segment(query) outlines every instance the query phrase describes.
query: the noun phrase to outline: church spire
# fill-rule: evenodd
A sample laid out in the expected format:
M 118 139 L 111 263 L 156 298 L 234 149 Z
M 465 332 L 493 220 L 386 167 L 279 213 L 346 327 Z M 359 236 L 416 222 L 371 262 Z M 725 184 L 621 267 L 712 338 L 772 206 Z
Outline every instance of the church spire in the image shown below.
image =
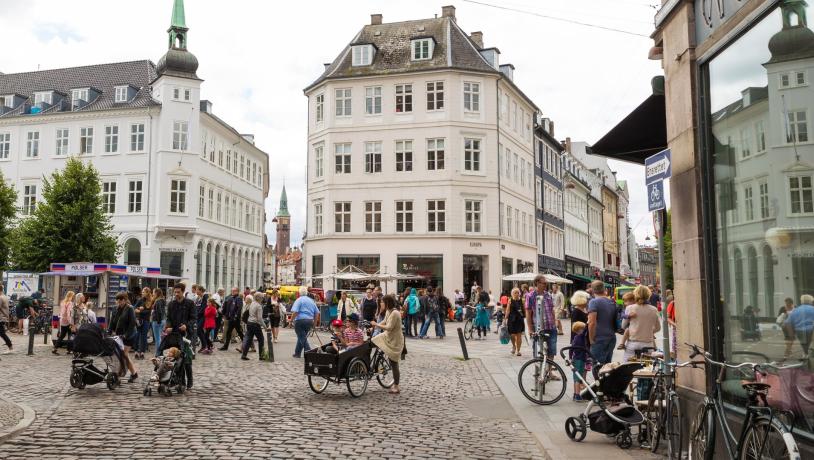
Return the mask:
M 291 217 L 288 210 L 287 199 L 287 195 L 284 183 L 283 185 L 280 199 L 279 208 L 277 215 L 277 217 Z
M 171 28 L 186 28 L 185 19 L 185 15 L 184 4 L 183 0 L 175 0 L 172 13 Z
M 168 51 L 159 61 L 155 69 L 159 75 L 168 75 L 185 78 L 199 79 L 196 74 L 198 66 L 197 58 L 187 50 L 188 41 L 187 40 L 188 28 L 185 21 L 185 10 L 183 0 L 174 0 L 171 22 L 168 32 Z

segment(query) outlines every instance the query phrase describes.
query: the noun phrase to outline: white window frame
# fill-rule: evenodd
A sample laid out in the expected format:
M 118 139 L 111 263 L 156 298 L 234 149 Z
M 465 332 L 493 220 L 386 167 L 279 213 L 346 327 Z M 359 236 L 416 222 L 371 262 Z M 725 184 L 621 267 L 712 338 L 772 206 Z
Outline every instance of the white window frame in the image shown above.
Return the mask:
M 797 143 L 805 143 L 810 141 L 810 131 L 808 128 L 808 111 L 803 109 L 796 109 L 794 110 L 789 110 L 785 116 L 786 120 L 785 128 L 786 134 L 786 143 L 790 144 Z M 804 129 L 805 139 L 800 140 L 800 129 L 801 125 Z M 803 120 L 799 122 L 801 113 L 803 116 Z
M 207 219 L 212 220 L 214 219 L 215 203 L 215 191 L 214 187 L 209 187 L 207 194 Z M 248 212 L 248 207 L 247 210 Z
M 200 218 L 204 218 L 205 214 L 205 210 L 206 194 L 207 196 L 206 189 L 205 185 L 199 185 L 198 216 Z
M 372 44 L 365 44 L 361 45 L 356 45 L 352 46 L 352 66 L 367 66 L 372 64 L 375 52 Z
M 342 202 L 334 202 L 334 217 L 335 215 L 334 224 L 334 233 L 350 233 L 351 229 L 352 203 L 348 201 L 344 201 Z
M 372 86 L 370 87 L 365 87 L 365 115 L 380 115 L 382 112 L 382 86 Z
M 40 131 L 27 131 L 26 158 L 31 158 L 31 159 L 39 157 L 39 151 Z
M 483 229 L 483 221 L 482 217 L 483 209 L 483 201 L 475 199 L 464 199 L 464 233 L 473 234 L 481 234 Z
M 755 210 L 754 189 L 753 184 L 750 182 L 744 185 L 744 195 L 745 217 L 745 221 L 749 222 L 755 220 Z
M 381 173 L 382 169 L 382 141 L 372 141 L 370 142 L 365 142 L 364 146 L 365 152 L 365 173 L 370 174 Z
M 443 111 L 445 102 L 444 99 L 444 81 L 434 81 L 426 83 L 427 111 Z
M 411 200 L 397 200 L 395 203 L 395 233 L 412 233 L 414 228 L 414 202 Z
M 339 88 L 334 90 L 335 98 L 335 117 L 340 118 L 348 117 L 352 116 L 352 88 Z
M 810 173 L 804 173 L 800 174 L 794 174 L 788 175 L 786 181 L 787 195 L 789 198 L 789 204 L 788 215 L 797 217 L 814 215 L 814 174 Z M 800 205 L 800 212 L 794 212 L 792 208 L 793 194 L 798 194 Z M 797 179 L 798 183 L 797 187 L 793 189 L 791 183 L 791 179 Z M 808 179 L 809 183 L 808 187 L 803 187 L 802 180 L 804 179 Z M 807 191 L 812 200 L 808 202 L 804 200 L 806 192 Z M 806 209 L 806 204 L 809 204 L 809 210 Z
M 44 91 L 40 92 L 34 92 L 34 104 L 37 105 L 43 103 L 52 104 L 53 98 L 53 91 Z
M 22 185 L 22 205 L 20 211 L 22 215 L 30 216 L 35 212 L 38 199 L 38 184 L 30 183 Z
M 0 160 L 8 160 L 10 156 L 11 138 L 11 133 L 5 132 L 0 132 Z
M 115 86 L 115 94 L 114 101 L 117 103 L 123 103 L 128 101 L 128 86 Z
M 179 120 L 173 121 L 173 131 L 172 146 L 173 150 L 187 151 L 188 145 L 189 127 L 188 122 Z
M 55 156 L 67 156 L 69 152 L 69 128 L 57 128 L 55 131 Z
M 506 205 L 506 236 L 512 239 L 513 235 L 513 207 Z
M 483 139 L 479 138 L 464 138 L 463 170 L 468 173 L 483 173 L 483 168 L 481 167 L 483 158 L 481 144 Z
M 432 59 L 434 48 L 434 40 L 430 38 L 411 39 L 411 60 L 416 61 L 428 60 Z
M 365 201 L 365 233 L 382 233 L 382 201 Z
M 767 180 L 763 179 L 758 182 L 758 198 L 760 215 L 760 219 L 766 219 L 771 217 L 771 209 L 769 205 L 769 185 Z
M 352 164 L 352 143 L 336 143 L 334 146 L 334 170 L 335 174 L 351 174 L 352 170 L 351 164 Z
M 395 85 L 395 112 L 398 114 L 412 113 L 413 109 L 413 85 L 408 83 L 406 84 L 399 84 Z
M 324 120 L 324 111 L 325 110 L 324 103 L 324 99 L 325 93 L 320 93 L 315 96 L 315 123 L 322 123 Z
M 324 143 L 320 143 L 315 145 L 314 144 L 315 167 L 315 177 L 318 179 L 324 177 Z
M 130 152 L 145 152 L 145 137 L 146 127 L 144 123 L 132 123 L 130 126 Z
M 89 102 L 89 88 L 81 88 L 77 89 L 73 89 L 71 92 L 71 97 L 72 107 L 76 105 L 79 100 L 86 102 Z M 47 103 L 51 103 L 50 101 Z
M 413 147 L 413 140 L 397 140 L 395 143 L 395 168 L 396 172 L 413 172 L 413 160 L 414 156 Z
M 187 181 L 185 178 L 171 177 L 170 179 L 169 214 L 176 215 L 186 215 Z M 212 194 L 212 188 L 208 193 Z M 211 206 L 210 208 L 210 215 L 211 213 Z
M 756 150 L 756 154 L 762 153 L 766 151 L 766 143 L 765 128 L 763 120 L 760 120 L 755 123 L 755 130 Z
M 314 216 L 315 220 L 314 235 L 323 235 L 323 201 L 315 201 L 314 204 Z
M 103 180 L 101 190 L 102 204 L 103 212 L 112 215 L 116 213 L 117 197 L 117 181 L 115 180 Z
M 128 214 L 141 214 L 143 208 L 144 182 L 142 178 L 129 178 L 128 181 L 128 209 L 127 207 Z
M 105 144 L 104 151 L 105 153 L 114 154 L 119 152 L 119 125 L 106 125 L 105 128 Z
M 465 81 L 463 84 L 463 89 L 464 111 L 469 112 L 476 113 L 480 111 L 480 82 L 471 82 Z
M 427 233 L 444 233 L 446 230 L 446 200 L 442 199 L 432 199 L 427 201 Z
M 427 170 L 445 170 L 445 138 L 432 138 L 427 140 Z

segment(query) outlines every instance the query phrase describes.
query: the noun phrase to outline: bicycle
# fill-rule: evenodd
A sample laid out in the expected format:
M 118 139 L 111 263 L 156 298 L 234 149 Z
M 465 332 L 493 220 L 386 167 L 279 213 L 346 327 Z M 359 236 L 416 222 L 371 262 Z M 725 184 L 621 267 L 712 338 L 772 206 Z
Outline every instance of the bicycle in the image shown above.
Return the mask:
M 464 308 L 464 320 L 465 322 L 463 330 L 465 339 L 467 340 L 471 340 L 473 336 L 474 330 L 475 307 L 471 305 L 465 305 Z
M 518 374 L 518 384 L 523 395 L 531 402 L 541 405 L 548 405 L 556 403 L 564 396 L 567 385 L 566 375 L 561 366 L 548 357 L 548 342 L 549 334 L 539 331 L 531 334 L 532 344 L 532 358 L 523 365 Z M 541 333 L 543 337 L 542 357 L 538 354 Z
M 778 366 L 774 363 L 759 364 L 746 362 L 736 365 L 715 361 L 711 358 L 711 354 L 701 349 L 696 345 L 686 344 L 692 348 L 690 360 L 699 355 L 703 356 L 706 365 L 720 368 L 713 387 L 712 394 L 704 397 L 690 426 L 689 458 L 693 460 L 697 459 L 711 460 L 715 454 L 716 419 L 724 435 L 724 445 L 730 459 L 782 459 L 797 460 L 801 459 L 798 447 L 789 428 L 777 418 L 775 412 L 767 403 L 767 396 L 770 385 L 765 383 L 751 382 L 742 382 L 742 386 L 747 394 L 746 416 L 739 436 L 736 438 L 727 420 L 722 397 L 722 386 L 727 369 L 738 371 L 750 368 L 754 374 L 766 375 L 761 369 L 770 367 L 779 370 L 800 367 L 802 363 L 786 366 Z

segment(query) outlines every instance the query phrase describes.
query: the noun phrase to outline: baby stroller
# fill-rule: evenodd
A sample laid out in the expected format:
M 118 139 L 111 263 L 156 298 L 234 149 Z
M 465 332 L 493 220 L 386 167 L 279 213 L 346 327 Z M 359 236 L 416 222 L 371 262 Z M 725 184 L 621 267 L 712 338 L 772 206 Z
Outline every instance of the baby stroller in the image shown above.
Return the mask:
M 157 388 L 158 393 L 170 397 L 175 390 L 178 394 L 183 394 L 185 387 L 182 380 L 184 360 L 183 353 L 175 347 L 171 350 L 178 350 L 176 356 L 165 355 L 160 357 L 153 358 L 154 368 L 154 373 L 145 386 L 143 393 L 146 396 L 151 396 L 153 388 Z
M 635 362 L 606 364 L 599 372 L 597 380 L 590 384 L 577 372 L 567 353 L 571 349 L 584 350 L 589 357 L 593 358 L 588 350 L 582 347 L 566 347 L 559 351 L 566 364 L 586 387 L 579 396 L 591 402 L 579 416 L 566 418 L 565 431 L 570 439 L 577 442 L 584 440 L 588 427 L 593 431 L 615 437 L 616 443 L 622 449 L 629 449 L 633 443 L 631 429 L 634 425 L 639 427 L 637 440 L 640 444 L 647 441 L 647 434 L 641 427 L 644 422 L 644 416 L 633 406 L 625 393 L 634 377 L 634 372 L 642 368 L 644 364 Z
M 71 386 L 78 389 L 84 389 L 86 385 L 93 385 L 104 381 L 111 392 L 120 385 L 120 373 L 124 368 L 123 345 L 118 337 L 106 337 L 98 324 L 83 324 L 76 332 L 73 343 L 74 356 L 70 378 Z M 104 370 L 94 365 L 94 358 L 100 358 L 104 364 Z

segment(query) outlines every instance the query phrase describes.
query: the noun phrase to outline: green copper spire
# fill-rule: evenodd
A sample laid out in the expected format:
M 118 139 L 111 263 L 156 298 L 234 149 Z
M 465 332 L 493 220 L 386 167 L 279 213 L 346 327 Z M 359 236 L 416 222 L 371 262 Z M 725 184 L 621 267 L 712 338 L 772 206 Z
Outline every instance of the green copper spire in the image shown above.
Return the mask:
M 171 27 L 186 28 L 185 21 L 185 15 L 184 4 L 183 0 L 175 0 L 172 13 Z
M 287 196 L 285 186 L 284 184 L 283 186 L 279 205 L 279 209 L 276 217 L 290 217 L 287 204 Z

